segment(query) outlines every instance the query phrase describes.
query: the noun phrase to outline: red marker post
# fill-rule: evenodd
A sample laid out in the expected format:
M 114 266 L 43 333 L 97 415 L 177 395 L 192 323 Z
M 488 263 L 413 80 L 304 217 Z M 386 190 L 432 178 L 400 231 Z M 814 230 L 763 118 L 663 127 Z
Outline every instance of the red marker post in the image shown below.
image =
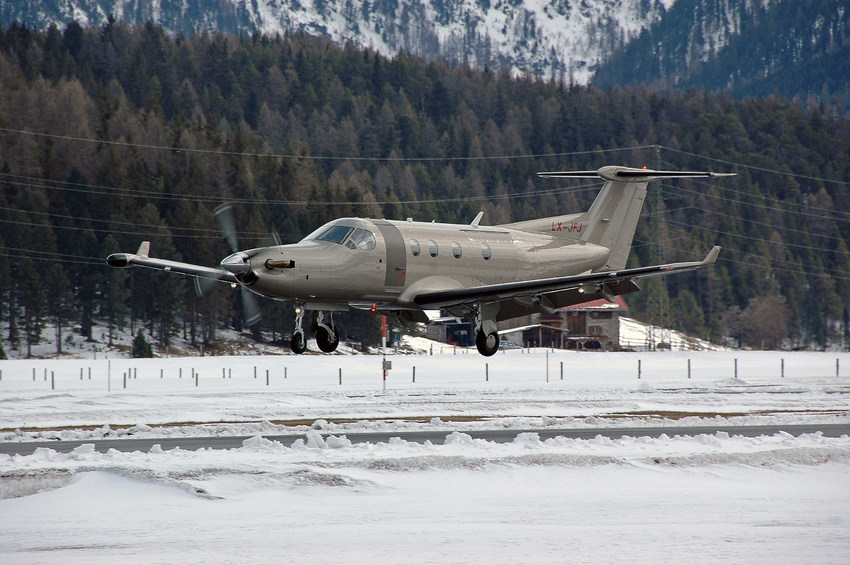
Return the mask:
M 383 387 L 383 392 L 385 395 L 386 391 L 387 368 L 386 355 L 386 345 L 387 341 L 386 324 L 386 317 L 384 314 L 382 317 L 382 353 Z

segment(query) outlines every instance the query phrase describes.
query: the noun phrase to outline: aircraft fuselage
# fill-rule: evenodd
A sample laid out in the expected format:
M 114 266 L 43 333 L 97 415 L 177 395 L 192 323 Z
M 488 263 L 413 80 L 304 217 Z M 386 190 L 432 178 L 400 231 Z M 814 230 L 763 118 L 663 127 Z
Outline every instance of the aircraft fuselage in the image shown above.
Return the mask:
M 248 250 L 250 269 L 257 277 L 247 285 L 250 290 L 267 297 L 301 303 L 312 309 L 347 310 L 351 302 L 372 303 L 384 308 L 417 308 L 412 299 L 421 292 L 521 281 L 532 271 L 538 279 L 584 273 L 600 267 L 611 252 L 607 248 L 568 237 L 522 231 L 503 227 L 342 218 L 324 225 L 299 243 Z M 551 221 L 555 229 L 567 221 L 557 217 Z M 359 245 L 352 236 L 364 236 L 368 241 Z

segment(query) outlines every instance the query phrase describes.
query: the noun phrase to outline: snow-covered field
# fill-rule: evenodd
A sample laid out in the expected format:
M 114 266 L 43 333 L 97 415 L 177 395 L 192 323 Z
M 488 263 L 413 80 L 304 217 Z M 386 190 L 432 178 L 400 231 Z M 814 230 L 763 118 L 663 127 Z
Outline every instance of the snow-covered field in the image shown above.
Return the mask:
M 142 453 L 96 452 L 89 443 L 66 455 L 44 448 L 29 456 L 0 456 L 0 563 L 595 563 L 606 562 L 655 563 L 850 563 L 850 438 L 815 435 L 746 438 L 711 432 L 709 426 L 728 424 L 850 423 L 850 354 L 741 352 L 588 353 L 511 350 L 489 358 L 446 348 L 442 354 L 388 356 L 394 365 L 383 387 L 380 356 L 334 355 L 128 359 L 17 360 L 0 362 L 0 441 L 225 435 L 252 435 L 238 450 L 152 450 Z M 472 439 L 463 431 L 482 429 L 660 426 L 671 423 L 706 426 L 707 433 L 683 437 L 545 440 L 524 432 L 508 445 Z M 397 439 L 377 444 L 351 444 L 344 435 L 357 430 L 445 430 L 445 444 L 416 444 Z M 309 438 L 288 448 L 260 436 L 306 430 Z

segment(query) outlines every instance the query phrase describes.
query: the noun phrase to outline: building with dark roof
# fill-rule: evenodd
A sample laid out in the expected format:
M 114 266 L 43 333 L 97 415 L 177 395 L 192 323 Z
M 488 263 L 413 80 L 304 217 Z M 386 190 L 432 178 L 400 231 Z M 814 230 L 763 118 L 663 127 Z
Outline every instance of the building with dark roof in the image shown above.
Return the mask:
M 602 299 L 563 308 L 551 313 L 542 313 L 500 323 L 499 330 L 503 340 L 525 347 L 553 347 L 563 349 L 615 350 L 620 348 L 620 336 L 619 327 L 620 317 L 626 314 L 628 307 L 621 296 L 616 296 L 615 303 Z

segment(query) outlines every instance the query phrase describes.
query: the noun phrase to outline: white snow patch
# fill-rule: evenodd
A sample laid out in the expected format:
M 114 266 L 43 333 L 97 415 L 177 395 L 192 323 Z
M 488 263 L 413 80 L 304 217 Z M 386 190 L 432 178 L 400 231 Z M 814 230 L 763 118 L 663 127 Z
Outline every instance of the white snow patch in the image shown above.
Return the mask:
M 384 393 L 379 356 L 237 357 L 143 360 L 16 360 L 3 362 L 0 404 L 0 442 L 70 439 L 84 442 L 69 454 L 42 447 L 29 456 L 0 456 L 0 562 L 316 562 L 374 563 L 400 561 L 518 563 L 561 562 L 568 543 L 571 561 L 584 562 L 679 562 L 848 563 L 850 554 L 850 437 L 779 434 L 749 438 L 721 432 L 684 436 L 542 439 L 534 429 L 682 425 L 845 423 L 850 421 L 850 358 L 847 354 L 706 352 L 592 353 L 513 350 L 485 360 L 474 354 L 396 355 Z M 159 442 L 147 451 L 98 453 L 90 443 L 99 438 L 247 435 L 239 449 L 164 450 Z M 439 430 L 445 441 L 421 444 L 394 438 L 382 443 L 351 443 L 346 434 L 367 431 Z M 498 443 L 471 438 L 470 430 L 517 429 L 514 442 Z M 289 447 L 263 436 L 296 431 L 307 436 Z M 114 377 L 131 368 L 139 371 L 126 388 Z M 56 372 L 55 389 L 41 377 L 45 368 Z M 254 365 L 271 380 L 253 379 Z M 198 386 L 186 376 L 192 368 L 199 374 Z M 232 369 L 232 378 L 222 379 L 222 368 Z M 93 379 L 78 379 L 91 366 Z M 338 385 L 340 366 L 346 378 Z

